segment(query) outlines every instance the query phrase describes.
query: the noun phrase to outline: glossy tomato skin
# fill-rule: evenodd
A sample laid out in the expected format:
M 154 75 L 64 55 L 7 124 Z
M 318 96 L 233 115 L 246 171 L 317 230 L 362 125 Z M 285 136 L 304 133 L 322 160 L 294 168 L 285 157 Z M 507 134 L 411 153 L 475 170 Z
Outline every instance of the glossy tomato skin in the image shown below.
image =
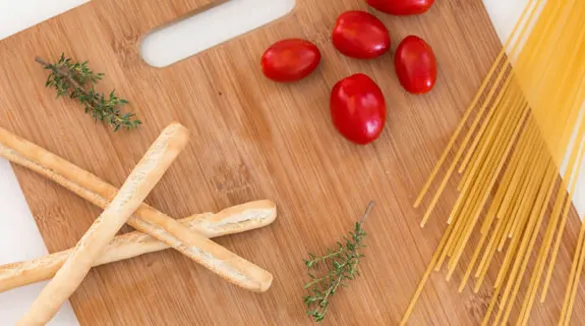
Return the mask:
M 394 15 L 412 15 L 421 14 L 427 12 L 431 7 L 434 3 L 434 0 L 367 0 L 367 3 L 374 8 L 383 12 Z
M 261 59 L 261 64 L 264 75 L 271 80 L 279 82 L 293 82 L 304 78 L 311 74 L 317 67 L 321 60 L 321 54 L 318 48 L 312 43 L 306 40 L 300 39 L 286 39 L 275 43 L 266 50 Z
M 376 17 L 369 13 L 362 11 L 349 11 L 340 15 L 338 18 L 332 34 L 332 40 L 335 47 L 343 54 L 352 58 L 365 59 L 372 59 L 381 56 L 389 50 L 391 42 L 389 32 L 381 21 Z
M 369 144 L 378 138 L 383 131 L 386 121 L 386 105 L 384 97 L 380 88 L 371 78 L 366 75 L 360 73 L 348 77 L 338 82 L 333 88 L 330 100 L 330 111 L 333 123 L 336 128 L 345 138 L 354 143 L 362 145 Z
M 430 92 L 436 84 L 437 74 L 437 65 L 436 58 L 432 49 L 425 41 L 418 37 L 412 35 L 405 38 L 398 47 L 395 54 L 395 67 L 398 78 L 403 87 L 409 92 L 415 94 L 422 94 Z

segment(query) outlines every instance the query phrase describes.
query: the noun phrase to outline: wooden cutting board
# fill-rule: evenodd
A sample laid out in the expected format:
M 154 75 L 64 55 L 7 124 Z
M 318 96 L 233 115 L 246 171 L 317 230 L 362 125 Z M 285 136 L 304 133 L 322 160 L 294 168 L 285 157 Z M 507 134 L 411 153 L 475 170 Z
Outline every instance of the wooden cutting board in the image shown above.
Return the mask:
M 307 277 L 302 260 L 308 252 L 321 252 L 351 228 L 372 198 L 377 204 L 365 227 L 369 233 L 361 277 L 334 297 L 326 325 L 394 325 L 400 319 L 441 236 L 454 192 L 450 191 L 425 230 L 418 227 L 422 212 L 411 208 L 414 199 L 492 63 L 501 46 L 480 0 L 440 0 L 428 14 L 414 17 L 394 17 L 376 12 L 392 33 L 393 49 L 408 33 L 422 36 L 434 47 L 440 66 L 438 84 L 433 93 L 423 96 L 405 95 L 393 71 L 392 54 L 373 61 L 352 60 L 341 55 L 331 46 L 328 36 L 338 14 L 349 9 L 368 10 L 364 0 L 298 0 L 295 11 L 283 19 L 164 69 L 152 68 L 141 60 L 138 49 L 141 38 L 154 29 L 215 4 L 213 0 L 160 1 L 152 0 L 95 0 L 0 42 L 0 125 L 44 147 L 119 186 L 163 127 L 175 119 L 191 129 L 192 141 L 146 202 L 177 218 L 198 212 L 215 211 L 233 205 L 264 198 L 275 200 L 279 209 L 278 221 L 267 228 L 216 240 L 221 244 L 272 272 L 276 278 L 268 293 L 256 294 L 237 288 L 171 250 L 93 269 L 71 300 L 82 325 L 310 325 L 301 298 Z M 137 112 L 145 124 L 137 131 L 112 133 L 106 126 L 94 123 L 73 100 L 56 99 L 53 91 L 43 88 L 46 73 L 33 59 L 37 55 L 53 61 L 63 52 L 79 61 L 88 60 L 95 71 L 107 73 L 101 90 L 114 89 L 132 102 L 128 109 Z M 364 72 L 380 83 L 389 104 L 388 126 L 378 142 L 360 148 L 346 141 L 333 129 L 328 111 L 329 91 L 335 82 L 355 72 Z M 66 249 L 74 245 L 101 210 L 48 181 L 16 165 L 15 171 L 50 252 Z M 411 319 L 411 325 L 478 325 L 491 298 L 490 284 L 477 296 L 469 288 L 459 295 L 455 284 L 463 277 L 460 269 L 451 283 L 444 282 L 444 273 L 434 273 Z M 259 59 L 264 49 L 277 40 L 290 37 L 304 37 L 319 45 L 324 59 L 319 69 L 305 81 L 284 85 L 265 80 L 259 68 Z M 552 325 L 558 319 L 579 222 L 573 211 L 562 247 L 548 302 L 535 305 L 530 325 Z M 584 294 L 581 286 L 572 323 L 583 324 Z

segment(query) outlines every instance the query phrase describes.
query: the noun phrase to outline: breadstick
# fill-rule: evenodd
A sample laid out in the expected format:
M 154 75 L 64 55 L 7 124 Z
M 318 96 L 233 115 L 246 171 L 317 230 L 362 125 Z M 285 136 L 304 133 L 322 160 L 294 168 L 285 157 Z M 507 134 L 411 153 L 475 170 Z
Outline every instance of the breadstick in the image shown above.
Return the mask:
M 268 200 L 260 200 L 228 208 L 216 214 L 206 213 L 191 216 L 180 220 L 182 224 L 193 230 L 198 232 L 207 237 L 213 237 L 242 232 L 266 226 L 272 223 L 276 218 L 276 207 L 274 203 Z M 0 266 L 0 293 L 18 287 L 46 280 L 52 278 L 68 257 L 72 249 L 58 252 L 37 259 Z M 170 246 L 140 231 L 136 231 L 117 236 L 108 245 L 98 259 L 93 263 L 93 267 L 105 264 L 132 258 L 149 253 L 168 249 Z
M 272 280 L 271 274 L 236 256 L 217 244 L 188 229 L 174 219 L 143 203 L 134 214 L 128 219 L 127 223 L 136 229 L 151 236 L 168 245 L 195 261 L 202 264 L 211 270 L 221 275 L 227 280 L 241 287 L 254 291 L 263 292 L 270 287 Z M 0 155 L 15 163 L 28 168 L 52 180 L 99 207 L 105 208 L 117 192 L 116 188 L 92 174 L 48 151 L 1 128 L 0 129 Z M 222 267 L 218 270 L 217 257 L 222 257 Z M 241 266 L 237 270 L 233 267 L 236 262 Z M 229 271 L 233 275 L 230 277 L 224 274 Z M 201 252 L 202 247 L 206 247 L 205 252 Z M 212 260 L 209 256 L 216 256 Z
M 124 224 L 129 217 L 138 207 L 154 187 L 187 143 L 188 139 L 188 132 L 184 127 L 178 124 L 170 124 L 160 135 L 134 169 L 112 201 L 104 211 L 95 221 L 77 244 L 55 276 L 42 291 L 29 310 L 17 324 L 27 326 L 44 325 L 51 320 L 61 306 L 79 286 L 89 271 L 93 263 Z

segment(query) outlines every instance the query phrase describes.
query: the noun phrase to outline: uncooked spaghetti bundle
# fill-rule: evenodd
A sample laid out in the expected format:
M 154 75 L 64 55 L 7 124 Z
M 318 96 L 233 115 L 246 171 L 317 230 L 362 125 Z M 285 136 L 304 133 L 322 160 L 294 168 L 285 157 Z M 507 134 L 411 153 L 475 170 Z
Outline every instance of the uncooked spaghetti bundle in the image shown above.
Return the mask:
M 424 202 L 428 205 L 420 226 L 425 226 L 451 177 L 460 177 L 457 199 L 446 221 L 448 226 L 400 324 L 406 324 L 432 271 L 446 266 L 448 281 L 457 267 L 463 267 L 465 272 L 459 288 L 460 293 L 472 278 L 475 293 L 481 288 L 489 267 L 495 263 L 494 254 L 502 252 L 504 258 L 498 269 L 493 296 L 482 324 L 505 325 L 510 323 L 509 319 L 523 281 L 528 283 L 516 324 L 526 325 L 537 296 L 543 303 L 548 290 L 566 222 L 572 207 L 572 197 L 583 161 L 585 126 L 583 108 L 585 94 L 585 1 L 531 0 L 469 107 L 415 203 L 416 208 Z M 580 276 L 585 260 L 585 228 L 581 228 L 559 324 L 568 326 Z M 460 266 L 459 262 L 466 249 L 474 249 L 468 266 Z M 472 236 L 479 238 L 479 243 L 472 248 L 468 245 Z M 538 253 L 532 269 L 528 268 L 533 253 Z M 438 190 L 433 194 L 428 193 L 434 183 Z M 541 231 L 544 237 L 536 241 Z

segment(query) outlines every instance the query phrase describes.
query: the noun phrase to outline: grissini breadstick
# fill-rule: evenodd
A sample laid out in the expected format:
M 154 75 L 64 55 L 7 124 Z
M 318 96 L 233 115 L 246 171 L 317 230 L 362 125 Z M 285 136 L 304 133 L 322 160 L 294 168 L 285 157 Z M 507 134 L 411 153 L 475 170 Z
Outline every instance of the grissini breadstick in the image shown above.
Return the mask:
M 207 237 L 213 237 L 242 232 L 270 225 L 276 218 L 277 214 L 276 205 L 270 200 L 260 200 L 227 208 L 216 214 L 208 213 L 196 214 L 179 221 L 184 225 Z M 0 266 L 0 293 L 18 287 L 46 280 L 52 278 L 68 257 L 72 249 L 69 249 L 32 260 Z M 93 262 L 93 267 L 139 256 L 144 254 L 168 249 L 170 246 L 140 231 L 136 231 L 117 236 L 109 243 L 97 260 Z
M 188 132 L 184 127 L 178 124 L 171 124 L 162 132 L 130 174 L 112 201 L 95 221 L 77 244 L 63 265 L 58 271 L 53 279 L 46 285 L 23 318 L 19 321 L 18 325 L 29 326 L 44 325 L 51 320 L 61 306 L 80 285 L 95 261 L 125 223 L 130 216 L 138 207 L 154 187 L 188 142 Z
M 234 255 L 219 245 L 186 228 L 177 221 L 146 204 L 141 204 L 133 216 L 128 219 L 127 223 L 136 229 L 153 237 L 177 250 L 188 257 L 221 275 L 229 281 L 239 286 L 253 291 L 264 292 L 270 287 L 272 280 L 271 274 Z M 50 179 L 99 207 L 105 208 L 117 192 L 116 188 L 92 174 L 48 151 L 1 128 L 0 129 L 0 155 L 12 162 L 28 168 Z M 229 278 L 225 276 L 226 272 L 233 275 Z M 241 267 L 234 269 L 236 262 Z

